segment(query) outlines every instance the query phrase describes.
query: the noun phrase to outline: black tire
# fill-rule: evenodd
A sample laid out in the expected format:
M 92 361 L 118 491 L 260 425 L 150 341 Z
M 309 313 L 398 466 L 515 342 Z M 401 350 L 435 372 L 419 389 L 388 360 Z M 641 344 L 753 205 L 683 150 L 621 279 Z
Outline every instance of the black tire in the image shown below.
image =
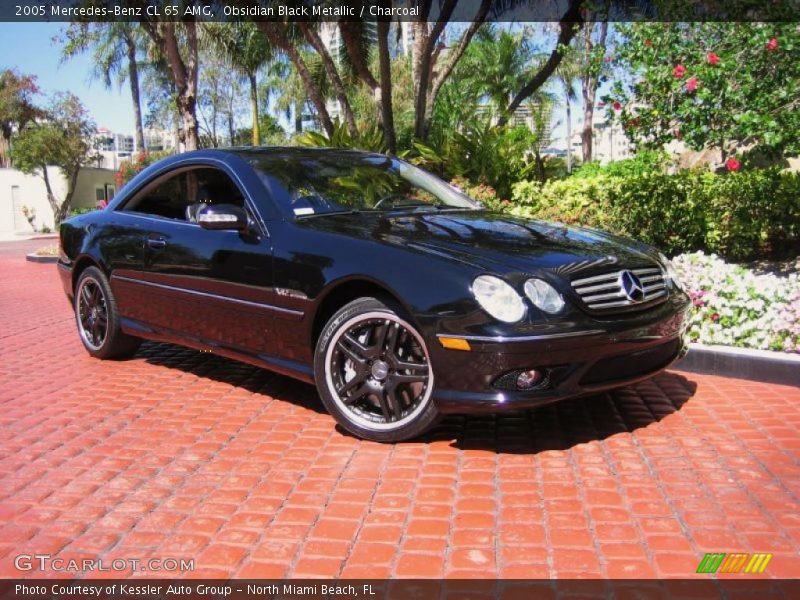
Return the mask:
M 86 268 L 80 275 L 76 283 L 73 304 L 79 336 L 88 353 L 94 357 L 102 359 L 124 358 L 133 355 L 141 343 L 141 339 L 124 334 L 120 329 L 119 316 L 117 305 L 106 276 L 97 267 L 92 266 Z
M 396 442 L 417 437 L 434 425 L 439 416 L 432 399 L 434 380 L 426 345 L 421 335 L 400 310 L 374 298 L 360 298 L 349 303 L 333 315 L 321 332 L 315 351 L 315 378 L 318 391 L 326 408 L 342 427 L 357 437 L 379 442 Z

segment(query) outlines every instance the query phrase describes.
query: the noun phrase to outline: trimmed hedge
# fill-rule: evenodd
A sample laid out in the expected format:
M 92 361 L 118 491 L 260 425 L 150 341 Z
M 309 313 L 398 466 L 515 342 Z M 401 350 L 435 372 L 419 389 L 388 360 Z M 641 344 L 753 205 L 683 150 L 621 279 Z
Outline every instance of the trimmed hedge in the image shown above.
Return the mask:
M 616 175 L 601 171 L 540 184 L 536 182 L 520 182 L 514 186 L 510 212 L 518 215 L 587 226 L 609 231 L 647 242 L 670 254 L 703 250 L 735 260 L 774 256 L 797 248 L 800 243 L 800 175 L 772 168 L 734 173 L 718 174 L 694 170 L 684 170 L 673 174 L 656 171 Z

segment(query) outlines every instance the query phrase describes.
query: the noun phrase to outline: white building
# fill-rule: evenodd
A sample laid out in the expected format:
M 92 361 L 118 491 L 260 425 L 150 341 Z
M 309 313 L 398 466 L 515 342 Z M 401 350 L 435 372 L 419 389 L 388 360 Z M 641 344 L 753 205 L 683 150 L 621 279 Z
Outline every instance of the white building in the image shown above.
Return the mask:
M 593 160 L 598 161 L 603 165 L 613 161 L 631 158 L 634 154 L 634 149 L 627 137 L 621 125 L 618 121 L 609 122 L 604 114 L 595 113 L 593 121 Z M 581 136 L 582 124 L 574 125 L 570 149 L 573 155 L 579 159 L 582 157 L 582 141 Z
M 93 136 L 93 144 L 96 151 L 100 158 L 96 164 L 100 168 L 117 170 L 122 162 L 130 160 L 135 150 L 135 141 L 133 136 L 124 134 L 116 133 L 104 128 L 99 128 Z
M 45 229 L 54 230 L 54 215 L 47 198 L 45 185 L 41 175 L 27 175 L 16 169 L 0 169 L 0 235 L 31 233 Z M 99 168 L 85 167 L 80 170 L 72 203 L 72 208 L 95 208 L 100 200 L 111 200 L 116 192 L 114 170 Z M 67 182 L 57 167 L 48 167 L 48 173 L 55 196 L 60 199 L 64 198 L 67 188 Z
M 179 148 L 179 138 L 177 132 L 153 128 L 147 128 L 143 131 L 145 146 L 148 152 L 175 151 Z

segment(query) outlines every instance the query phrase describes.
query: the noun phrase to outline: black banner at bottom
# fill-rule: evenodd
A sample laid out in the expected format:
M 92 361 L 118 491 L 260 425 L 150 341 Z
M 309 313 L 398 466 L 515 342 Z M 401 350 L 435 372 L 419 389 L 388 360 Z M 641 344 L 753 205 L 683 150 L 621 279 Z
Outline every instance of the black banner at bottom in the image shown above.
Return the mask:
M 793 599 L 800 598 L 800 580 L 750 579 L 715 579 L 699 577 L 695 579 L 651 580 L 421 580 L 410 579 L 388 580 L 277 580 L 105 579 L 44 579 L 0 580 L 0 600 L 83 600 L 89 598 L 104 600 L 319 600 L 429 600 L 514 600 L 575 598 L 643 599 L 724 598 Z

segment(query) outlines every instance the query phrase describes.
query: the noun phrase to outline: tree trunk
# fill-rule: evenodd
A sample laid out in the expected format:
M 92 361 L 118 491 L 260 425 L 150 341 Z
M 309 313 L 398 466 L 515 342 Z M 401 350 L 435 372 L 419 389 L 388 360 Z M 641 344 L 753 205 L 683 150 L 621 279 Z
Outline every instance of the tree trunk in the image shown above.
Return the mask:
M 311 24 L 304 22 L 297 22 L 305 38 L 315 50 L 320 57 L 327 76 L 332 84 L 336 98 L 340 106 L 348 131 L 353 138 L 358 137 L 358 132 L 353 111 L 348 99 L 344 85 L 335 63 L 327 49 L 316 31 Z
M 455 66 L 462 56 L 475 34 L 484 22 L 492 4 L 492 0 L 482 0 L 478 10 L 472 22 L 462 35 L 457 45 L 451 49 L 444 64 L 432 80 L 426 101 L 423 130 L 426 139 L 431 127 L 433 113 L 440 89 L 452 72 Z
M 176 93 L 176 104 L 183 128 L 181 135 L 186 150 L 196 150 L 199 146 L 198 123 L 196 112 L 196 103 L 198 72 L 198 51 L 196 21 L 182 21 L 186 33 L 186 55 L 185 60 L 181 53 L 181 46 L 178 41 L 175 29 L 176 23 L 172 22 L 159 23 L 145 20 L 142 24 L 150 37 L 163 51 L 169 64 Z
M 414 54 L 412 62 L 412 67 L 415 84 L 415 136 L 423 140 L 427 139 L 428 132 L 427 127 L 432 110 L 428 105 L 430 98 L 430 87 L 438 51 L 437 47 L 441 36 L 450 18 L 457 3 L 457 0 L 444 0 L 439 7 L 439 14 L 435 23 L 430 28 L 427 22 L 416 23 Z M 431 2 L 425 2 L 424 20 L 428 20 Z
M 544 183 L 546 179 L 544 162 L 537 147 L 534 156 L 538 180 L 542 183 Z
M 146 152 L 143 129 L 140 94 L 138 70 L 138 64 L 136 54 L 137 50 L 135 40 L 132 34 L 128 32 L 126 40 L 128 59 L 128 65 L 130 89 L 133 104 L 135 128 L 135 144 L 137 152 Z
M 72 200 L 75 192 L 77 180 L 80 170 L 80 165 L 75 165 L 68 177 L 68 183 L 67 192 L 58 212 L 58 221 L 56 224 L 57 227 L 67 215 L 71 206 Z
M 427 50 L 427 42 L 429 35 L 429 24 L 425 21 L 413 23 L 414 33 L 414 39 L 412 51 L 412 76 L 414 84 L 414 106 L 415 112 L 414 133 L 416 137 L 422 139 L 424 124 L 425 103 L 427 96 L 430 54 Z
M 582 95 L 584 104 L 583 115 L 583 126 L 581 134 L 583 164 L 587 164 L 593 160 L 593 115 L 599 76 L 591 70 L 591 56 L 596 47 L 605 48 L 608 25 L 607 21 L 600 22 L 600 31 L 598 41 L 596 45 L 592 42 L 592 27 L 587 27 L 584 32 L 585 52 L 590 65 L 582 80 Z
M 250 73 L 248 77 L 250 85 L 250 99 L 252 119 L 253 123 L 252 128 L 252 142 L 253 146 L 259 146 L 261 142 L 259 116 L 258 100 L 257 79 L 255 73 Z
M 41 167 L 42 171 L 42 175 L 45 185 L 47 198 L 53 213 L 55 227 L 57 228 L 60 222 L 58 216 L 60 212 L 60 205 L 53 192 L 46 164 Z
M 572 173 L 572 131 L 571 107 L 571 103 L 569 95 L 570 90 L 567 90 L 566 101 L 566 117 L 567 155 L 566 159 L 567 163 L 567 169 L 568 173 Z
M 0 168 L 8 168 L 11 166 L 10 161 L 10 143 L 11 135 L 10 128 L 7 136 L 5 128 L 3 128 L 2 136 L 0 136 Z
M 500 117 L 496 126 L 500 127 L 505 125 L 510 117 L 523 101 L 527 99 L 543 86 L 561 62 L 564 53 L 563 49 L 567 47 L 583 23 L 580 11 L 580 0 L 570 0 L 569 7 L 559 23 L 560 32 L 556 44 L 546 62 L 526 85 L 520 90 Z
M 300 77 L 309 100 L 314 106 L 323 129 L 329 136 L 333 134 L 333 124 L 331 120 L 321 91 L 314 81 L 312 76 L 305 62 L 294 44 L 280 28 L 282 24 L 260 21 L 256 24 L 268 40 L 283 51 L 289 57 Z
M 389 22 L 380 19 L 377 24 L 380 79 L 380 102 L 382 126 L 388 152 L 392 154 L 396 153 L 396 139 L 393 116 L 392 94 L 391 61 L 388 38 L 389 32 Z
M 302 116 L 303 108 L 303 103 L 297 102 L 294 107 L 294 117 L 295 133 L 299 134 L 303 132 L 303 114 Z

